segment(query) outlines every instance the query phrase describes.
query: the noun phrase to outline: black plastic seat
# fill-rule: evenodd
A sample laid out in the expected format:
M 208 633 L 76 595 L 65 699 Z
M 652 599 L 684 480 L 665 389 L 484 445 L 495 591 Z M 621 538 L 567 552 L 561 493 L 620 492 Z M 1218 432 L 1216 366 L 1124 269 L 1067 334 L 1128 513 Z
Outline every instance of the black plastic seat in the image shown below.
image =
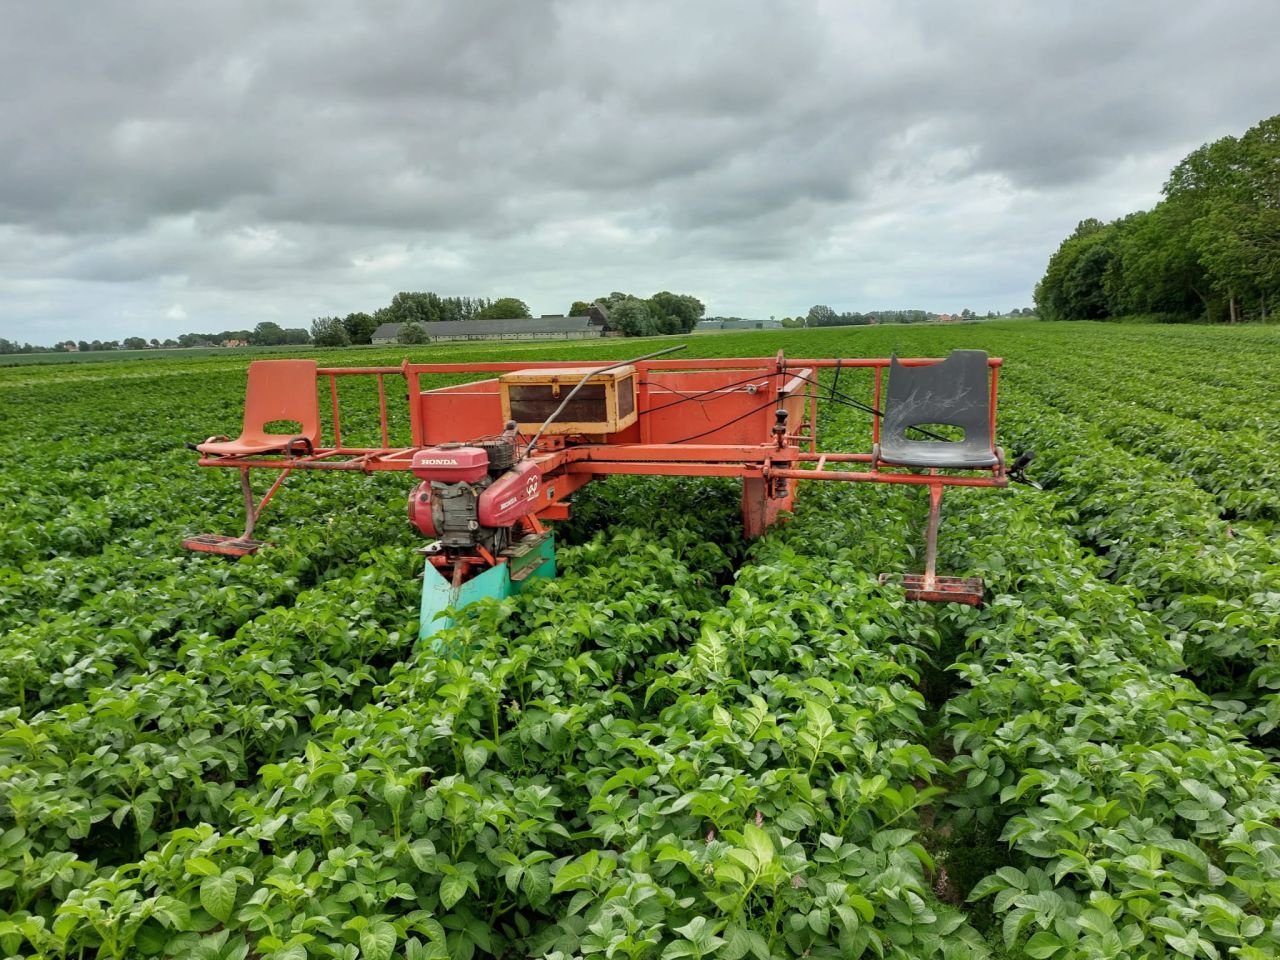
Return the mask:
M 990 390 L 987 352 L 978 350 L 953 350 L 945 360 L 929 366 L 903 366 L 892 356 L 880 440 L 875 459 L 886 464 L 911 467 L 949 469 L 980 469 L 994 467 L 1000 460 L 993 447 L 990 423 Z M 964 438 L 952 441 L 907 439 L 906 432 L 909 428 L 930 424 L 948 425 L 964 429 Z

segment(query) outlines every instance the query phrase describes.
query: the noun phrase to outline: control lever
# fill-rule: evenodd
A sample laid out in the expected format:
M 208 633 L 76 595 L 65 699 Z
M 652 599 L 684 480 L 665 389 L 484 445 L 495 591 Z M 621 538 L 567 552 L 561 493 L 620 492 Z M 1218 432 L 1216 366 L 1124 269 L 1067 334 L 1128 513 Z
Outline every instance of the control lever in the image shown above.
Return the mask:
M 1023 484 L 1038 490 L 1044 489 L 1040 484 L 1028 478 L 1025 474 L 1026 469 L 1035 457 L 1034 451 L 1028 450 L 1018 455 L 1008 469 L 1007 474 L 1011 481 Z

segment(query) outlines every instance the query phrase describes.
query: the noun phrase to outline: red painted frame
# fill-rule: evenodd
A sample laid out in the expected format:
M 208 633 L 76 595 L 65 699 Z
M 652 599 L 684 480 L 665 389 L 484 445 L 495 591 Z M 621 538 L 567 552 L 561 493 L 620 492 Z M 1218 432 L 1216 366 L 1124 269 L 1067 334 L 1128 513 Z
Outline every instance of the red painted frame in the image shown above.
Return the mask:
M 742 477 L 744 534 L 756 537 L 793 505 L 796 481 L 807 480 L 911 484 L 931 487 L 931 521 L 945 486 L 1004 487 L 1008 483 L 1003 458 L 991 469 L 948 474 L 883 468 L 870 453 L 822 452 L 817 450 L 818 372 L 824 370 L 873 369 L 873 408 L 879 409 L 887 358 L 787 360 L 781 351 L 773 358 L 728 358 L 637 361 L 637 423 L 615 434 L 586 438 L 544 437 L 532 455 L 542 470 L 546 502 L 534 514 L 535 519 L 562 519 L 568 516 L 567 498 L 595 477 L 617 474 Z M 249 520 L 244 538 L 289 471 L 297 470 L 409 470 L 416 450 L 447 440 L 470 440 L 499 434 L 503 429 L 495 377 L 425 390 L 423 379 L 441 374 L 498 374 L 518 370 L 581 367 L 584 361 L 457 363 L 412 363 L 406 360 L 398 367 L 318 367 L 316 380 L 327 377 L 333 444 L 303 456 L 201 456 L 200 466 L 241 469 Z M 377 380 L 381 447 L 357 447 L 343 445 L 338 379 L 371 375 Z M 403 376 L 408 390 L 410 445 L 391 445 L 385 377 Z M 250 469 L 277 469 L 283 474 L 256 505 L 247 482 Z M 1000 358 L 989 358 L 991 436 L 995 438 Z M 899 359 L 905 366 L 926 366 L 939 359 Z M 784 429 L 776 430 L 778 408 L 788 410 Z M 872 440 L 879 444 L 879 416 L 872 416 Z M 927 567 L 931 576 L 934 549 L 931 541 Z M 701 436 L 694 428 L 710 424 Z

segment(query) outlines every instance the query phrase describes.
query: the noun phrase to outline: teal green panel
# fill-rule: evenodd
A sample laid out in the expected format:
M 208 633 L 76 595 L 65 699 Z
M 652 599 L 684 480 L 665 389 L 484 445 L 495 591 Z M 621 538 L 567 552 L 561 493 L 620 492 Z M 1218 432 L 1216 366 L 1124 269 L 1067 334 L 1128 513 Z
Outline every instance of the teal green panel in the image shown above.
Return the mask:
M 503 599 L 512 594 L 511 585 L 506 565 L 496 566 L 462 583 L 455 596 L 451 583 L 428 561 L 425 568 L 420 617 L 420 639 L 424 639 L 453 625 L 453 618 L 446 611 L 460 609 L 478 600 L 488 597 Z
M 510 577 L 510 566 L 504 562 L 462 583 L 455 594 L 451 583 L 428 561 L 425 565 L 420 615 L 419 640 L 426 640 L 453 625 L 454 620 L 451 613 L 486 597 L 502 599 L 519 593 L 530 583 L 537 579 L 555 577 L 555 557 L 553 536 L 548 535 L 521 559 L 517 572 L 520 579 L 513 582 Z M 447 653 L 439 641 L 434 641 L 432 647 L 437 652 Z

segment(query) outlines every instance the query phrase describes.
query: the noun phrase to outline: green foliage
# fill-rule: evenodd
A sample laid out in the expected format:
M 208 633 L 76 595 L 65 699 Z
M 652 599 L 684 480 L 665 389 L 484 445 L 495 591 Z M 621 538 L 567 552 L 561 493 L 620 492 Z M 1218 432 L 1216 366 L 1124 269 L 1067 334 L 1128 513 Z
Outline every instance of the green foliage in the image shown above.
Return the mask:
M 921 310 L 886 310 L 867 313 L 849 312 L 838 313 L 827 305 L 814 305 L 804 318 L 799 318 L 791 325 L 813 327 L 856 326 L 886 323 L 922 323 L 936 319 L 937 315 Z M 966 319 L 973 316 L 973 312 L 966 309 L 964 313 Z M 783 326 L 789 326 L 784 318 Z
M 1280 787 L 1269 754 L 1280 710 L 1275 411 L 1265 390 L 1280 347 L 1274 330 L 995 323 L 978 327 L 807 332 L 806 354 L 937 353 L 975 340 L 1006 357 L 1000 425 L 1006 449 L 1037 448 L 1033 472 L 1048 488 L 948 492 L 941 566 L 987 579 L 985 608 L 924 607 L 877 583 L 876 571 L 909 569 L 922 505 L 910 490 L 834 483 L 803 488 L 791 522 L 751 545 L 740 541 L 738 487 L 728 480 L 618 478 L 586 487 L 558 532 L 560 576 L 512 599 L 471 607 L 445 637 L 452 659 L 413 644 L 421 559 L 400 515 L 403 477 L 296 474 L 262 523 L 272 549 L 235 563 L 173 551 L 184 532 L 235 522 L 233 477 L 195 469 L 173 439 L 235 429 L 243 393 L 243 358 L 0 369 L 0 442 L 15 453 L 0 480 L 0 916 L 4 956 L 248 958 L 661 957 L 1273 957 L 1279 950 Z M 795 334 L 762 332 L 693 339 L 691 354 L 769 357 Z M 822 406 L 818 431 L 825 449 L 862 449 L 866 425 L 843 407 Z M 626 356 L 625 343 L 532 346 L 530 359 Z M 509 358 L 503 349 L 442 346 L 448 359 Z M 846 368 L 839 389 L 870 399 L 870 379 Z M 325 361 L 371 363 L 368 349 Z
M 609 327 L 630 336 L 648 336 L 691 332 L 706 311 L 704 305 L 695 297 L 662 291 L 645 300 L 616 291 L 607 296 L 596 299 L 607 311 Z
M 320 317 L 312 321 L 311 328 L 311 335 L 314 344 L 319 347 L 337 347 L 348 346 L 352 343 L 350 334 L 343 321 L 336 317 Z
M 1239 138 L 1229 136 L 1197 149 L 1174 168 L 1164 188 L 1165 199 L 1151 211 L 1134 214 L 1105 225 L 1096 220 L 1085 220 L 1052 256 L 1036 291 L 1036 304 L 1045 320 L 1107 319 L 1132 314 L 1164 314 L 1172 318 L 1220 320 L 1268 319 L 1280 289 L 1280 115 L 1262 121 Z
M 422 344 L 428 342 L 428 336 L 424 327 L 415 322 L 406 322 L 399 330 L 396 335 L 397 343 L 409 345 Z
M 627 336 L 652 336 L 659 332 L 653 316 L 644 301 L 634 297 L 624 297 L 609 304 L 609 323 L 612 328 L 621 331 Z
M 378 326 L 378 321 L 370 314 L 362 312 L 353 312 L 344 317 L 341 322 L 352 344 L 371 344 L 372 335 Z
M 420 324 L 474 319 L 479 312 L 491 304 L 487 299 L 466 297 L 445 297 L 433 292 L 402 292 L 395 294 L 388 306 L 376 310 L 373 315 L 374 328 L 384 323 L 415 323 Z
M 261 346 L 268 346 L 308 344 L 312 341 L 306 329 L 298 328 L 283 328 L 273 322 L 265 321 L 258 324 L 252 332 L 245 338 L 235 339 L 247 339 L 249 343 Z
M 477 311 L 473 319 L 511 319 L 530 318 L 530 313 L 528 307 L 522 300 L 510 297 L 504 297 L 497 300 Z

